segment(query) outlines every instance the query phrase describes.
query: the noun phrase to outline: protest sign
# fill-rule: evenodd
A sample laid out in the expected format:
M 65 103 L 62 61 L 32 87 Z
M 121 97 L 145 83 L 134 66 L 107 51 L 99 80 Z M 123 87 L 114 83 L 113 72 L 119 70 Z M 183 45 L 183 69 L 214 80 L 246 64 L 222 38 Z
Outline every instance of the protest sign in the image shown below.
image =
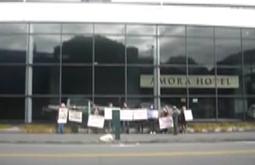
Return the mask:
M 69 116 L 69 121 L 75 122 L 82 123 L 82 112 L 73 110 L 69 110 L 69 114 L 68 118 Z
M 147 120 L 148 118 L 148 116 L 147 109 L 134 109 L 133 112 L 133 120 Z
M 192 110 L 188 109 L 186 110 L 184 110 L 184 116 L 186 121 L 192 121 L 193 119 L 193 117 Z
M 159 117 L 159 113 L 158 110 L 149 110 L 147 111 L 148 115 L 148 119 L 157 119 Z
M 67 123 L 68 109 L 66 108 L 59 108 L 58 117 L 57 123 L 62 124 L 63 124 Z
M 127 109 L 123 110 L 124 109 L 120 110 L 120 120 L 123 121 L 132 121 L 133 119 L 133 110 L 125 110 Z
M 173 127 L 173 121 L 171 116 L 165 116 L 167 117 L 163 117 L 159 118 L 159 125 L 160 129 L 164 129 L 168 128 Z
M 87 124 L 89 128 L 90 127 L 103 128 L 104 126 L 104 122 L 105 120 L 103 116 L 95 115 L 89 115 L 88 122 Z

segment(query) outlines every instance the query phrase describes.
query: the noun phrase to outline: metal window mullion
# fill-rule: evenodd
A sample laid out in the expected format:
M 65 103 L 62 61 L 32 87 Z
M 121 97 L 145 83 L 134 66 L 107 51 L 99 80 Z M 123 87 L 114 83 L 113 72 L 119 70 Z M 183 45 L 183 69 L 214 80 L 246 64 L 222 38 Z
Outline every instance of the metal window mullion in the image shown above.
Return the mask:
M 243 108 L 243 120 L 246 120 L 246 109 L 247 111 L 246 106 L 246 101 L 247 103 L 246 98 L 247 98 L 246 95 L 245 91 L 246 87 L 245 80 L 245 71 L 244 64 L 245 66 L 244 61 L 244 54 L 243 39 L 243 35 L 242 31 L 244 30 L 240 29 L 240 37 L 241 51 L 241 55 L 242 59 L 241 63 L 242 67 L 241 65 L 242 73 L 242 85 L 243 83 L 242 90 L 242 98 L 243 102 L 242 100 Z
M 92 101 L 94 104 L 95 96 L 95 25 L 93 22 L 92 29 L 93 27 L 92 32 Z
M 189 68 L 188 59 L 188 55 L 187 51 L 188 53 L 187 48 L 187 26 L 185 26 L 185 44 L 184 42 L 185 46 L 184 44 L 185 48 L 184 46 L 185 51 L 186 65 L 185 63 L 186 71 L 186 79 L 190 78 L 189 77 Z M 190 108 L 189 101 L 190 103 L 189 99 L 190 95 L 189 97 L 189 86 L 187 82 L 186 89 L 187 94 L 186 99 L 186 105 L 189 109 Z
M 216 69 L 215 70 L 215 74 L 214 72 L 215 76 L 215 80 L 216 80 L 218 72 L 217 73 L 218 68 L 217 63 L 216 46 L 216 42 L 215 31 L 215 27 L 213 27 L 213 49 L 214 61 L 214 65 Z M 219 116 L 219 110 L 218 106 L 219 108 L 218 102 L 218 98 L 219 100 L 218 95 L 218 90 L 217 81 L 215 81 L 215 103 L 216 111 L 215 109 L 216 113 L 215 111 L 216 122 L 218 120 Z
M 124 54 L 125 58 L 124 56 L 125 60 L 124 69 L 124 75 L 125 73 L 124 78 L 125 76 L 124 80 L 125 82 L 124 81 L 125 85 L 124 83 L 125 89 L 125 95 L 124 93 L 125 97 L 124 95 L 125 99 L 125 102 L 127 102 L 128 88 L 127 84 L 128 80 L 127 76 L 128 77 L 127 62 L 127 24 L 125 24 L 124 27 L 124 37 L 125 51 L 125 56 Z
M 64 74 L 62 74 L 63 58 L 62 59 L 63 55 L 62 51 L 63 45 L 63 36 L 62 38 L 63 32 L 62 34 L 63 30 L 63 24 L 61 24 L 60 27 L 60 52 L 59 59 L 60 57 L 59 64 L 59 104 L 61 103 L 62 99 L 62 75 Z
M 33 34 L 33 28 L 31 24 L 27 24 L 27 43 L 26 60 L 26 75 L 25 80 L 26 78 L 25 87 L 25 123 L 32 123 L 32 94 L 33 76 L 33 67 L 32 69 L 33 61 L 33 37 L 32 32 Z

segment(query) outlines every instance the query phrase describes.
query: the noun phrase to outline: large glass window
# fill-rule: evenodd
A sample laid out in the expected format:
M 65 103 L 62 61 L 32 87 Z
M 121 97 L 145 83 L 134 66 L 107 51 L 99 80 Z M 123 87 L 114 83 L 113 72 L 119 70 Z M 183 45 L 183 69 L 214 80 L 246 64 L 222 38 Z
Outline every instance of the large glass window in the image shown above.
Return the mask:
M 65 34 L 92 34 L 93 32 L 93 25 L 91 24 L 75 23 L 65 23 L 67 24 L 63 24 L 62 29 L 62 33 Z
M 217 84 L 218 94 L 221 95 L 241 95 L 243 92 L 242 73 L 242 72 L 241 68 L 224 68 L 220 67 L 222 68 L 217 68 Z
M 175 65 L 182 64 L 186 64 L 185 46 L 185 38 L 183 37 L 161 37 L 160 40 L 160 63 L 163 64 L 170 64 Z
M 214 65 L 214 47 L 213 38 L 202 38 L 188 37 L 187 40 L 187 48 L 188 64 L 191 65 L 203 67 L 201 66 L 205 65 Z
M 158 26 L 160 36 L 185 36 L 185 26 L 173 25 L 162 25 Z
M 125 32 L 129 35 L 155 35 L 156 33 L 156 26 L 154 25 L 127 25 L 127 32 Z
M 136 95 L 145 95 L 149 94 L 152 95 L 153 93 L 153 82 L 152 84 L 153 76 L 153 68 L 151 67 L 128 67 L 127 70 L 127 93 L 131 95 L 133 94 Z
M 95 33 L 98 34 L 120 34 L 124 35 L 125 30 L 124 25 L 125 24 L 95 24 Z
M 213 37 L 213 28 L 211 27 L 194 26 L 187 26 L 187 37 Z
M 59 98 L 53 97 L 52 98 L 46 97 L 43 98 L 39 97 L 34 97 L 33 100 L 33 107 L 32 119 L 35 120 L 41 120 L 39 121 L 45 120 L 49 122 L 55 123 L 56 121 L 57 115 L 58 115 L 56 110 L 52 110 L 48 109 L 49 104 L 54 106 L 59 105 Z
M 68 94 L 76 94 L 91 95 L 92 93 L 92 68 L 90 67 L 83 67 L 79 66 L 75 67 L 69 66 L 66 66 L 62 67 L 62 93 L 63 95 Z
M 252 66 L 248 67 L 244 67 L 244 75 L 245 87 L 245 91 L 246 95 L 255 95 L 255 66 Z
M 181 94 L 186 95 L 187 93 L 187 70 L 186 66 L 179 66 L 181 67 L 175 66 L 177 67 L 161 67 L 160 70 L 161 74 L 160 77 L 161 91 L 161 95 L 171 95 L 169 94 L 179 95 Z
M 216 91 L 215 87 L 216 87 L 215 71 L 212 67 L 208 66 L 206 67 L 188 67 L 188 84 L 189 92 L 190 94 L 203 95 L 215 95 Z
M 27 37 L 28 36 L 19 34 L 17 35 L 9 34 L 11 35 L 0 35 L 0 63 L 25 63 L 26 59 L 27 45 Z M 1 27 L 1 23 L 0 25 Z
M 242 62 L 241 43 L 240 38 L 234 39 L 236 38 L 230 39 L 232 38 L 222 38 L 218 37 L 215 41 L 215 46 L 216 62 L 218 66 L 223 65 L 230 65 L 232 66 L 237 65 L 241 65 L 242 63 Z
M 244 62 L 245 66 L 250 65 L 255 65 L 255 40 L 253 39 L 243 39 L 243 48 Z
M 33 69 L 33 94 L 59 94 L 59 81 L 60 77 L 59 76 L 60 70 L 59 66 L 34 66 Z
M 27 24 L 21 24 L 17 23 L 19 24 L 13 23 L 0 23 L 0 34 L 6 34 L 21 33 L 27 33 Z
M 93 40 L 92 36 L 86 35 L 87 36 L 76 34 L 78 35 L 66 35 L 62 36 L 62 62 L 65 63 L 86 63 L 90 64 L 92 63 L 93 47 Z
M 3 120 L 7 120 L 5 121 L 12 120 L 24 120 L 25 106 L 25 100 L 22 96 L 21 98 L 17 97 L 0 97 L 0 119 Z
M 189 107 L 192 111 L 194 119 L 209 119 L 216 118 L 216 102 L 215 97 L 202 97 L 192 96 L 193 95 L 189 96 Z
M 0 94 L 25 94 L 25 67 L 23 66 L 0 66 Z
M 60 35 L 34 35 L 33 38 L 33 47 L 34 59 L 34 63 L 59 63 L 60 59 L 60 48 L 61 50 L 60 41 Z
M 124 37 L 120 36 L 102 36 L 96 35 L 95 38 L 95 63 L 100 64 L 112 63 L 117 64 L 121 64 L 125 63 L 125 54 Z
M 218 117 L 221 118 L 236 118 L 243 119 L 244 115 L 244 107 L 243 100 L 239 98 L 229 98 L 219 97 L 218 100 Z
M 43 34 L 49 33 L 47 34 L 51 33 L 55 33 L 60 34 L 61 30 L 61 25 L 59 24 L 53 24 L 47 23 L 49 24 L 34 23 L 36 24 L 31 24 L 32 31 L 30 32 L 35 33 L 45 33 Z
M 120 94 L 124 94 L 125 88 L 125 71 L 124 67 L 105 66 L 96 66 L 95 69 L 95 94 L 97 95 L 101 95 Z
M 128 64 L 153 64 L 153 59 L 155 51 L 156 45 L 156 41 L 154 37 L 142 37 L 134 36 L 136 37 L 127 36 L 126 40 L 127 42 L 127 60 Z

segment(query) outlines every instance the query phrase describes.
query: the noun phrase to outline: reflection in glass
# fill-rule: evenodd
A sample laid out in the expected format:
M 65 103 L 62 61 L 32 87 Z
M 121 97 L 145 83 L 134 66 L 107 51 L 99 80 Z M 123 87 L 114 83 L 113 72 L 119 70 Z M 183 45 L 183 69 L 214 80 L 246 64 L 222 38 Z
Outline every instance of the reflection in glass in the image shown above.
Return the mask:
M 160 60 L 161 64 L 186 64 L 185 47 L 185 38 L 179 37 L 161 37 L 160 40 Z
M 92 68 L 90 67 L 62 67 L 62 93 L 63 95 L 68 94 L 79 94 L 90 95 L 92 92 Z
M 188 37 L 187 40 L 187 46 L 188 64 L 191 65 L 202 66 L 207 64 L 214 65 L 214 52 L 213 50 L 214 46 L 213 42 L 213 38 L 194 38 Z
M 94 97 L 94 100 L 95 104 L 102 106 L 109 106 L 110 103 L 112 103 L 113 107 L 122 107 L 122 102 L 123 98 L 122 100 L 123 97 L 119 96 L 113 97 L 113 96 L 97 97 L 98 96 Z
M 215 74 L 215 70 L 213 69 L 207 69 L 211 67 L 210 66 L 206 67 L 188 67 L 188 76 L 190 76 L 190 81 L 191 79 L 190 85 L 188 82 L 188 89 L 190 94 L 201 95 L 213 95 L 213 97 L 216 93 L 216 89 Z
M 150 87 L 142 87 L 144 86 L 140 83 L 141 81 L 141 76 L 143 75 L 147 75 L 151 76 L 152 79 L 153 75 L 153 68 L 151 67 L 128 67 L 127 70 L 127 90 L 128 94 L 138 94 L 142 95 L 153 94 L 153 85 L 152 83 Z M 149 83 L 151 83 L 147 81 L 151 81 L 153 79 L 147 80 L 146 81 L 147 83 L 145 84 Z
M 85 24 L 79 23 L 81 24 L 75 23 L 71 23 L 69 24 L 63 24 L 62 31 L 62 33 L 75 34 L 80 34 L 84 33 L 82 34 L 87 33 L 92 34 L 93 30 L 93 25 L 91 24 Z
M 151 106 L 149 105 L 154 105 L 154 101 L 152 97 L 128 97 L 127 100 L 127 106 L 131 108 L 148 108 Z M 124 101 L 124 99 L 122 102 L 122 106 Z
M 254 39 L 255 37 L 255 29 L 242 29 L 242 38 L 245 39 L 251 38 Z
M 34 66 L 33 69 L 33 93 L 36 94 L 59 94 L 59 67 L 57 66 L 51 67 L 53 66 L 46 66 L 42 67 Z
M 95 94 L 109 95 L 110 94 L 124 94 L 125 88 L 125 71 L 124 67 L 103 67 L 97 66 L 99 67 L 95 67 Z
M 11 33 L 27 33 L 27 24 L 23 24 L 9 23 L 0 23 L 0 33 L 8 34 Z
M 25 94 L 25 67 L 23 66 L 0 66 L 0 94 Z
M 91 63 L 92 61 L 93 44 L 93 40 L 92 36 L 75 35 L 75 36 L 72 35 L 68 36 L 66 35 L 62 37 L 62 57 L 63 63 Z
M 177 95 L 181 94 L 186 95 L 187 93 L 187 85 L 185 79 L 186 81 L 187 70 L 186 66 L 179 66 L 175 67 L 161 67 L 160 69 L 161 79 L 160 77 L 161 85 L 161 93 L 162 95 L 179 94 Z M 183 78 L 180 78 L 181 77 Z
M 0 97 L 0 115 L 1 113 L 0 118 L 2 120 L 8 121 L 11 120 L 24 120 L 25 108 L 25 98 L 23 97 L 17 98 L 19 97 Z
M 124 34 L 125 31 L 124 24 L 119 25 L 121 24 L 95 24 L 95 33 L 98 34 Z
M 221 118 L 229 118 L 233 119 L 235 118 L 239 119 L 243 119 L 244 111 L 243 112 L 244 107 L 243 100 L 238 98 L 225 98 L 219 97 L 217 103 L 218 101 L 218 117 Z
M 57 97 L 53 97 L 47 98 L 49 97 L 43 98 L 38 98 L 34 97 L 36 98 L 32 98 L 33 104 L 33 108 L 32 106 L 33 111 L 32 116 L 33 121 L 45 121 L 53 123 L 56 123 L 56 119 L 58 114 L 57 115 L 57 111 L 46 111 L 46 109 L 48 106 L 49 105 L 58 105 L 59 103 L 59 98 Z
M 192 26 L 187 26 L 187 36 L 190 37 L 195 37 L 193 36 L 200 37 L 213 37 L 213 29 L 212 27 L 208 27 Z
M 31 24 L 31 26 L 33 33 L 56 33 L 60 34 L 61 30 L 61 25 L 59 24 L 48 24 L 50 23 L 46 24 L 36 23 L 35 24 Z
M 195 119 L 211 119 L 216 118 L 216 102 L 215 97 L 202 97 L 192 96 L 192 94 L 189 98 L 189 107 L 192 111 L 194 120 Z
M 25 63 L 26 59 L 27 38 L 26 36 L 27 35 L 0 35 L 0 63 Z
M 217 70 L 217 74 L 218 76 L 222 76 L 221 80 L 220 84 L 219 82 L 220 87 L 218 87 L 218 94 L 221 95 L 240 95 L 243 93 L 242 72 L 241 68 L 219 68 L 218 66 Z
M 127 25 L 127 34 L 130 35 L 134 34 L 139 35 L 155 35 L 156 33 L 156 26 L 154 25 Z
M 215 44 L 215 49 L 216 59 L 217 65 L 241 65 L 242 61 L 241 47 L 241 43 L 240 38 L 238 39 L 224 39 L 216 38 Z
M 185 34 L 185 26 L 169 25 L 161 25 L 157 28 L 159 28 L 159 32 L 160 36 L 166 36 L 170 35 L 175 36 L 184 36 Z
M 244 38 L 243 43 L 243 47 L 244 63 L 246 65 L 255 65 L 255 40 L 247 40 L 247 39 L 245 40 Z
M 252 66 L 248 67 L 244 67 L 244 73 L 245 89 L 245 94 L 248 95 L 255 95 L 255 66 Z
M 99 64 L 106 63 L 113 63 L 117 64 L 122 63 L 122 65 L 125 61 L 125 47 L 123 41 L 124 43 L 124 37 L 112 36 L 101 36 L 97 35 L 96 37 L 95 35 L 95 62 Z
M 236 28 L 222 27 L 215 27 L 215 36 L 221 38 L 221 37 L 234 38 L 240 38 L 240 28 Z
M 128 37 L 126 38 L 127 46 L 127 58 L 128 64 L 153 64 L 153 56 L 156 51 L 155 48 L 156 48 L 155 43 L 155 38 L 151 37 Z
M 34 57 L 34 62 L 37 63 L 59 63 L 60 59 L 60 35 L 34 35 L 33 37 L 34 45 L 33 43 L 34 49 L 33 47 Z

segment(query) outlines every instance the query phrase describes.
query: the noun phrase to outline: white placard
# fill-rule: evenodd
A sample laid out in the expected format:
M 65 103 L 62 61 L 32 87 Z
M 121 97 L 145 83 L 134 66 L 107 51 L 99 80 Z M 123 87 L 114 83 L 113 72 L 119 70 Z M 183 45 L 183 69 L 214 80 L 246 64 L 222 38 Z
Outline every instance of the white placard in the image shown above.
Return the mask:
M 133 115 L 134 111 L 132 110 L 125 110 L 127 109 L 123 110 L 124 109 L 120 110 L 120 120 L 123 121 L 132 121 L 133 119 Z
M 104 122 L 105 120 L 103 116 L 95 115 L 89 115 L 88 122 L 87 124 L 89 128 L 90 127 L 103 128 L 104 126 Z
M 82 112 L 73 110 L 69 110 L 69 115 L 68 113 L 69 117 L 68 115 L 69 121 L 75 122 L 82 123 Z
M 104 110 L 104 116 L 105 120 L 112 120 L 112 108 L 108 107 L 105 107 Z
M 160 129 L 164 129 L 168 128 L 173 127 L 173 121 L 171 116 L 166 116 L 168 117 L 163 117 L 159 118 L 159 125 Z
M 159 114 L 158 110 L 149 110 L 147 111 L 148 115 L 148 119 L 158 119 L 159 115 Z
M 66 108 L 59 108 L 58 114 L 58 118 L 57 123 L 62 124 L 63 124 L 67 123 L 68 109 Z
M 193 117 L 192 110 L 188 109 L 186 110 L 184 110 L 184 116 L 186 121 L 192 121 L 193 119 Z
M 136 120 L 147 120 L 148 118 L 148 116 L 147 109 L 134 109 L 133 112 L 133 119 Z

